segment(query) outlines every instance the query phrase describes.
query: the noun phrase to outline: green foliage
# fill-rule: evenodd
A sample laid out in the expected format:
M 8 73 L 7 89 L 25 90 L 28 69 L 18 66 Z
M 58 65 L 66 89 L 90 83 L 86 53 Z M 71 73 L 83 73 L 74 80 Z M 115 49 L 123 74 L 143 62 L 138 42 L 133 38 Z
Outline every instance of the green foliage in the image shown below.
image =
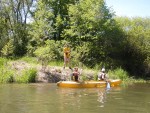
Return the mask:
M 60 57 L 60 48 L 58 46 L 60 42 L 58 42 L 58 43 L 53 40 L 48 40 L 45 42 L 45 46 L 39 47 L 34 53 L 38 58 L 40 62 L 41 60 L 41 64 L 44 66 L 48 65 L 48 62 L 54 60 L 58 58 L 59 55 Z
M 14 77 L 12 76 L 14 76 L 14 72 L 11 70 L 7 68 L 5 68 L 4 66 L 0 68 L 0 83 L 10 83 L 14 81 Z
M 89 51 L 89 46 L 88 48 L 89 44 L 87 43 L 83 43 L 82 45 L 78 46 L 79 45 L 75 46 L 76 47 L 72 49 L 74 49 L 71 53 L 71 58 L 72 64 L 77 65 L 78 65 L 79 62 L 86 64 L 88 61 L 88 57 L 89 59 L 88 55 L 90 54 Z
M 122 59 L 125 59 L 121 62 L 124 62 L 124 67 L 132 74 L 145 77 L 149 75 L 150 73 L 150 65 L 149 67 L 150 62 L 149 57 L 150 59 L 150 37 L 149 39 L 150 31 L 150 19 L 148 18 L 140 18 L 136 17 L 138 18 L 116 18 L 117 22 L 121 25 L 120 26 L 126 35 L 126 46 L 122 52 L 121 54 L 123 54 Z
M 97 81 L 98 79 L 98 71 L 95 71 L 95 74 L 93 76 L 93 80 Z
M 7 30 L 9 29 L 6 21 L 5 22 L 5 17 L 2 17 L 1 15 L 0 21 L 0 52 L 1 50 L 5 45 L 8 40 L 8 38 L 9 38 L 7 34 Z M 0 13 L 1 14 L 1 11 Z
M 3 24 L 1 24 L 3 28 L 1 30 L 2 34 L 0 33 L 3 36 L 1 37 L 0 35 L 0 42 L 4 43 L 0 49 L 1 51 L 1 48 L 5 48 L 4 49 L 3 51 L 4 55 L 8 53 L 8 54 L 10 53 L 6 52 L 8 50 L 6 46 L 4 45 L 7 45 L 7 41 L 11 39 L 13 39 L 13 45 L 14 49 L 13 54 L 16 56 L 21 56 L 25 54 L 26 52 L 26 48 L 28 40 L 27 37 L 27 33 L 28 29 L 26 28 L 27 24 L 27 19 L 30 7 L 33 2 L 31 0 L 25 1 L 17 1 L 19 2 L 13 1 L 9 1 L 1 0 L 1 6 L 2 10 L 0 12 L 3 22 Z M 2 22 L 0 18 L 0 23 Z
M 49 7 L 47 7 L 49 6 L 42 1 L 44 0 L 38 0 L 37 4 L 37 8 L 35 12 L 34 18 L 35 20 L 31 25 L 31 30 L 29 32 L 30 36 L 31 34 L 32 40 L 30 41 L 36 41 L 38 45 L 43 45 L 45 41 L 45 40 L 49 38 L 49 39 L 52 37 L 50 37 L 54 31 L 54 30 L 51 24 L 52 24 L 51 20 L 53 16 L 53 14 Z
M 3 47 L 1 52 L 2 54 L 2 56 L 7 57 L 7 58 L 13 55 L 14 50 L 13 41 L 12 40 L 8 40 L 10 41 Z
M 76 0 L 49 0 L 51 1 L 47 1 L 46 4 L 49 4 L 49 6 L 53 12 L 54 18 L 52 18 L 52 25 L 55 30 L 53 33 L 53 36 L 50 38 L 56 40 L 61 40 L 65 38 L 63 37 L 62 36 L 62 32 L 63 32 L 65 28 L 69 27 L 69 22 L 70 18 L 68 14 L 68 6 L 71 4 L 75 4 Z
M 3 67 L 8 61 L 8 59 L 0 57 L 0 67 Z
M 74 42 L 74 41 L 78 43 L 79 42 L 82 40 L 83 41 L 88 41 L 95 40 L 100 38 L 100 34 L 101 36 L 105 30 L 104 27 L 110 21 L 111 21 L 112 14 L 109 11 L 105 5 L 104 1 L 102 0 L 83 0 L 81 1 L 77 2 L 79 3 L 69 5 L 69 9 L 68 14 L 70 18 L 70 25 L 66 30 L 65 28 L 63 36 L 65 37 L 65 38 Z
M 49 65 L 54 66 L 61 66 L 61 68 L 64 64 L 64 62 L 62 61 L 54 60 L 56 61 L 51 61 L 50 60 Z
M 128 73 L 121 68 L 118 68 L 112 71 L 110 71 L 108 72 L 109 78 L 114 79 L 120 79 L 124 81 L 128 80 L 129 78 L 129 77 Z
M 104 0 L 43 0 L 33 1 L 35 0 L 19 1 L 17 2 L 12 0 L 8 1 L 2 0 L 1 3 L 2 10 L 0 12 L 1 17 L 0 20 L 0 46 L 1 56 L 10 57 L 14 56 L 16 57 L 25 55 L 27 53 L 28 56 L 38 57 L 42 64 L 43 65 L 47 65 L 49 61 L 57 60 L 62 61 L 63 59 L 63 54 L 62 50 L 63 44 L 67 41 L 69 41 L 71 46 L 71 57 L 72 65 L 78 65 L 80 61 L 84 65 L 90 67 L 100 67 L 104 66 L 110 69 L 111 67 L 114 69 L 121 66 L 123 69 L 128 71 L 131 75 L 135 75 L 139 77 L 143 77 L 148 78 L 150 74 L 150 32 L 150 18 L 138 18 L 140 17 L 132 18 L 123 17 L 119 18 L 114 18 L 114 13 L 106 5 Z M 28 22 L 27 21 L 28 19 L 32 19 Z M 46 40 L 50 40 L 49 42 Z
M 31 57 L 25 56 L 23 57 L 22 57 L 18 60 L 24 61 L 28 63 L 31 63 L 38 64 L 38 62 L 36 58 L 35 57 Z
M 37 74 L 37 70 L 35 69 L 29 69 L 27 70 L 23 70 L 22 74 L 20 75 L 15 76 L 15 82 L 20 83 L 34 83 L 35 81 L 36 76 Z
M 82 75 L 80 78 L 82 82 L 83 81 L 89 80 L 88 79 L 86 75 Z
M 79 1 L 77 4 L 73 4 L 69 5 L 69 14 L 68 12 L 70 19 L 70 26 L 65 29 L 62 35 L 66 40 L 70 40 L 73 46 L 75 46 L 75 52 L 73 57 L 76 57 L 77 62 L 79 61 L 90 67 L 93 67 L 98 64 L 102 64 L 102 65 L 110 67 L 113 63 L 116 65 L 120 65 L 118 57 L 120 57 L 120 52 L 124 47 L 124 35 L 122 31 L 117 24 L 113 17 L 114 16 L 113 12 L 110 12 L 110 11 L 103 0 L 85 0 L 83 1 Z
M 43 66 L 45 65 L 45 67 L 48 63 L 48 61 L 52 60 L 54 56 L 54 55 L 53 51 L 50 51 L 49 47 L 40 47 L 34 52 L 36 56 L 37 56 L 39 61 L 40 61 Z

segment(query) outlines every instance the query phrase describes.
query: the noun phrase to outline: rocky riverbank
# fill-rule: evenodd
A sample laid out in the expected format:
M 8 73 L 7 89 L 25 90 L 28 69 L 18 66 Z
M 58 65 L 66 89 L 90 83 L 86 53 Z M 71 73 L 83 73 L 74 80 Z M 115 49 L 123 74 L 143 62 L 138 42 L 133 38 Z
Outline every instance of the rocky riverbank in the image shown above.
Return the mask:
M 17 73 L 22 73 L 20 72 L 26 69 L 35 68 L 37 71 L 36 82 L 47 83 L 55 83 L 59 81 L 66 80 L 70 80 L 70 77 L 72 73 L 72 70 L 67 67 L 65 68 L 67 69 L 63 69 L 63 67 L 55 66 L 50 66 L 42 67 L 41 65 L 37 65 L 33 64 L 35 65 L 32 64 L 32 65 L 26 62 L 22 61 L 13 61 L 15 62 L 11 62 L 11 66 L 13 70 L 14 68 Z M 89 71 L 90 70 L 86 71 L 88 70 L 83 70 L 80 68 L 79 67 L 79 71 L 82 70 L 80 77 L 81 81 L 83 77 L 83 76 L 87 78 L 85 79 L 92 80 L 95 74 L 96 74 L 95 72 L 91 70 Z

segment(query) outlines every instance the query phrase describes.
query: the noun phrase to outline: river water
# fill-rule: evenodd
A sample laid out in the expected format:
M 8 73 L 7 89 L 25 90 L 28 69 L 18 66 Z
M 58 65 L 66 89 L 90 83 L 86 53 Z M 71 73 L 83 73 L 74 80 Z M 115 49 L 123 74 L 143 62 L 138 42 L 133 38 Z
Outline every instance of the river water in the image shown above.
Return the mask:
M 124 87 L 117 87 L 109 89 L 101 88 L 80 89 L 62 88 L 57 87 L 56 84 L 39 84 L 35 83 L 37 84 L 1 84 L 0 87 L 0 113 L 150 113 L 150 84 L 135 84 Z

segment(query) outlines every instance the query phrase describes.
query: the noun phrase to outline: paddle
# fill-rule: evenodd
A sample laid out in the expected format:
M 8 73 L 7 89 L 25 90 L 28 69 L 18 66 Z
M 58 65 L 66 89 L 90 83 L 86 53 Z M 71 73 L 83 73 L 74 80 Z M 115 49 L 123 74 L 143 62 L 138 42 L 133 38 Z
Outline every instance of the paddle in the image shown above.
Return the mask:
M 107 86 L 107 87 L 105 88 L 110 89 L 110 83 L 107 81 L 106 80 Z
M 106 83 L 106 89 L 110 89 L 111 88 L 110 83 L 110 82 L 107 78 L 105 79 Z

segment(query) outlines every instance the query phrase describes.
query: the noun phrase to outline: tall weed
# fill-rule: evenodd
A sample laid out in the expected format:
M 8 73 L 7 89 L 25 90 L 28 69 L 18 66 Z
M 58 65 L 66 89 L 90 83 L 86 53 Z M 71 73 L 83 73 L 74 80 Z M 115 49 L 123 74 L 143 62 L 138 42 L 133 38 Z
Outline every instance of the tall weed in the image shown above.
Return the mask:
M 34 63 L 38 64 L 37 58 L 35 57 L 30 57 L 24 56 L 26 57 L 22 57 L 22 58 L 18 60 L 26 61 L 28 63 Z
M 37 74 L 37 70 L 35 69 L 27 69 L 29 70 L 24 70 L 22 71 L 22 75 L 17 75 L 15 79 L 17 83 L 34 83 L 35 81 L 36 76 Z
M 0 57 L 0 67 L 4 66 L 4 64 L 6 64 L 8 60 L 5 58 Z
M 129 77 L 128 73 L 121 68 L 118 68 L 112 71 L 109 71 L 108 74 L 110 78 L 115 79 L 119 79 L 124 80 L 124 81 L 128 79 Z
M 1 67 L 0 70 L 0 83 L 10 83 L 14 81 L 14 71 L 11 70 L 3 67 Z

